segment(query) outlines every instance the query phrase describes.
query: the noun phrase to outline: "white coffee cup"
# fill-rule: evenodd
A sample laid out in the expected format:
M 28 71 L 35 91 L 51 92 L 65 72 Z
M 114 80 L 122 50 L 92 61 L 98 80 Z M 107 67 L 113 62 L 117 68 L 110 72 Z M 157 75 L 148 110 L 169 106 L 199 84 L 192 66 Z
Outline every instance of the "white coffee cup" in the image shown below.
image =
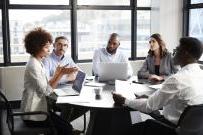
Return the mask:
M 101 95 L 101 93 L 103 89 L 102 87 L 98 87 L 94 88 L 94 90 L 96 95 Z

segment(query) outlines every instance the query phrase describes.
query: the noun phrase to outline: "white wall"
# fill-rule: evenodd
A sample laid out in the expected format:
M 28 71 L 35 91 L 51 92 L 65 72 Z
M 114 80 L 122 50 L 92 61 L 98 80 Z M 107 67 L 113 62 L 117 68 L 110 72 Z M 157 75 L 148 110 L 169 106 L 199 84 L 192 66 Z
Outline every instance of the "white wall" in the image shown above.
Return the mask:
M 179 40 L 182 36 L 182 20 L 183 12 L 182 14 L 183 6 L 183 0 L 152 0 L 152 4 L 151 21 L 151 33 L 160 33 L 166 43 L 168 49 L 171 51 L 178 45 L 179 41 Z

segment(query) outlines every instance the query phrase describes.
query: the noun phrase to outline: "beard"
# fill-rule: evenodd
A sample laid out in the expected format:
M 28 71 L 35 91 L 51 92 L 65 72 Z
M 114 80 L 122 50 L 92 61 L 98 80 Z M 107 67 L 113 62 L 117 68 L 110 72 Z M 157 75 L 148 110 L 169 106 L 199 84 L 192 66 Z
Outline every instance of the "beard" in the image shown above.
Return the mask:
M 111 49 L 107 47 L 106 49 L 108 53 L 113 54 L 115 54 L 117 50 L 117 48 L 113 49 Z

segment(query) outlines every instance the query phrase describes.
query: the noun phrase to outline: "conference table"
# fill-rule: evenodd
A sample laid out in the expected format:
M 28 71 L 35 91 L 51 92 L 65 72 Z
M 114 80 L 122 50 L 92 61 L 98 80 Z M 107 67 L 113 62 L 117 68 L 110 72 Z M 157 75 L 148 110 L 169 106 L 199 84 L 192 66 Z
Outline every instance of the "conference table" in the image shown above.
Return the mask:
M 130 114 L 129 112 L 133 110 L 125 106 L 116 105 L 113 100 L 112 96 L 112 92 L 115 91 L 115 85 L 106 83 L 103 87 L 103 90 L 99 96 L 95 94 L 94 87 L 90 86 L 83 86 L 83 88 L 79 96 L 69 96 L 57 97 L 56 104 L 57 106 L 66 107 L 82 108 L 91 110 L 90 111 L 90 119 L 88 127 L 86 133 L 88 135 L 117 135 L 121 133 L 125 132 L 132 123 Z M 136 112 L 137 117 L 137 121 L 141 121 L 141 117 L 138 116 L 141 116 L 137 113 Z M 148 85 L 147 87 L 146 85 L 146 89 L 149 89 Z M 154 88 L 150 90 L 154 91 Z

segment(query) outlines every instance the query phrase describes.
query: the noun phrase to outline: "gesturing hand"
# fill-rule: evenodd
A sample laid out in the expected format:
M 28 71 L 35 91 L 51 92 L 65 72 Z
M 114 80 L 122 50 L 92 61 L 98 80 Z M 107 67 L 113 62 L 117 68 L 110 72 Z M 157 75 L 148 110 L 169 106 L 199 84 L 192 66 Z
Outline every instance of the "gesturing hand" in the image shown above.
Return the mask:
M 121 95 L 113 92 L 112 94 L 113 96 L 114 101 L 116 104 L 123 105 L 125 102 L 125 97 L 124 97 Z

